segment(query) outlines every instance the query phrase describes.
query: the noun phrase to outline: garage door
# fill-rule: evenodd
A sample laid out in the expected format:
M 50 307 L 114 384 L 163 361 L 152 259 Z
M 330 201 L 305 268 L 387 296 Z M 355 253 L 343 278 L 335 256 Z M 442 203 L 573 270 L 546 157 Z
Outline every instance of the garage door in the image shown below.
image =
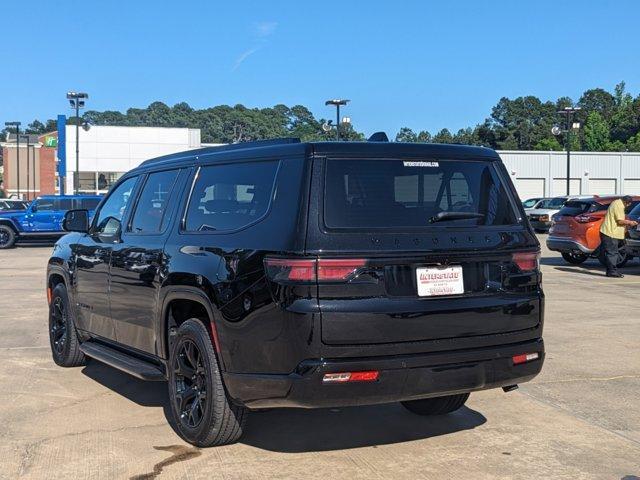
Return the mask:
M 624 182 L 624 194 L 640 195 L 640 179 L 625 179 Z
M 566 178 L 553 178 L 552 190 L 551 195 L 554 196 L 559 196 L 566 195 Z M 581 179 L 577 178 L 571 178 L 570 183 L 570 195 L 581 195 Z
M 517 178 L 514 180 L 514 184 L 521 200 L 525 200 L 531 198 L 544 197 L 545 178 Z
M 602 179 L 590 178 L 589 181 L 589 193 L 595 195 L 616 195 L 616 179 Z

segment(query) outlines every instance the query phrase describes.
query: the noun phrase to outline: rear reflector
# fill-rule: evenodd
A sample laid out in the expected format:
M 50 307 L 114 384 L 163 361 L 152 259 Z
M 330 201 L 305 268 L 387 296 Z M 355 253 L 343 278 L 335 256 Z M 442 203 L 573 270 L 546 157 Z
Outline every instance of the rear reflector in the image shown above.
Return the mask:
M 360 268 L 366 264 L 366 260 L 362 259 L 309 259 L 279 258 L 267 257 L 264 262 L 267 275 L 271 279 L 275 281 L 303 282 L 324 281 L 342 281 L 346 280 Z
M 356 382 L 370 382 L 378 380 L 379 372 L 377 371 L 361 371 L 359 372 L 351 372 L 331 373 L 323 375 L 323 383 L 333 383 Z
M 533 271 L 538 269 L 538 263 L 540 256 L 540 252 L 520 252 L 512 254 L 512 258 L 513 262 L 518 266 L 521 271 Z
M 512 360 L 515 366 L 516 365 L 526 363 L 535 360 L 539 358 L 539 353 L 535 352 L 531 353 L 516 355 L 512 357 Z

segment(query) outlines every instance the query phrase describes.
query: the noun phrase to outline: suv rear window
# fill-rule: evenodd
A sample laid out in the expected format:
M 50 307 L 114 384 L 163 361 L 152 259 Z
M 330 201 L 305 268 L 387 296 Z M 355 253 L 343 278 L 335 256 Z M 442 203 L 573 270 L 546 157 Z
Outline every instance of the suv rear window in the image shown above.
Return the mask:
M 468 225 L 511 225 L 518 222 L 508 196 L 491 162 L 450 160 L 428 161 L 376 160 L 356 160 L 327 160 L 325 184 L 324 218 L 327 228 L 412 228 L 429 227 L 431 218 L 442 212 L 462 212 L 470 214 L 480 214 L 480 218 L 450 219 L 437 225 L 455 226 Z
M 569 216 L 573 217 L 581 214 L 588 213 L 592 213 L 597 211 L 606 210 L 608 207 L 608 205 L 603 204 L 593 201 L 586 201 L 572 200 L 565 203 L 563 207 L 558 213 L 559 216 Z
M 202 167 L 198 174 L 187 211 L 185 229 L 192 232 L 199 231 L 230 231 L 239 229 L 257 222 L 267 214 L 273 194 L 279 161 L 265 161 L 261 162 L 242 163 Z

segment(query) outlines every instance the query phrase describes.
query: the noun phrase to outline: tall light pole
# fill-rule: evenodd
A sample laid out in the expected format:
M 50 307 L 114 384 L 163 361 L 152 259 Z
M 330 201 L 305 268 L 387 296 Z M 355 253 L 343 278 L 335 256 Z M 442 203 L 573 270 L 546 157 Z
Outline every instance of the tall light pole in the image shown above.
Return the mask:
M 30 134 L 26 134 L 22 136 L 26 141 L 26 145 L 27 149 L 26 153 L 27 157 L 26 156 L 27 168 L 27 188 L 26 192 L 27 200 L 30 200 L 30 173 L 29 150 L 31 145 L 30 144 Z
M 566 193 L 568 197 L 570 194 L 570 162 L 571 138 L 572 130 L 576 130 L 580 128 L 579 122 L 573 122 L 573 115 L 582 109 L 579 107 L 566 107 L 562 110 L 559 110 L 557 113 L 565 116 L 565 128 L 563 129 L 558 126 L 554 126 L 551 131 L 554 135 L 558 136 L 565 133 L 566 163 L 566 169 L 567 173 L 566 180 Z
M 74 178 L 74 192 L 77 196 L 79 188 L 79 128 L 80 124 L 79 117 L 79 109 L 84 108 L 86 99 L 88 99 L 88 94 L 83 92 L 68 92 L 66 96 L 70 103 L 71 108 L 75 109 L 76 123 L 76 166 Z
M 340 106 L 346 106 L 350 100 L 346 99 L 332 99 L 326 101 L 324 105 L 332 105 L 336 107 L 336 140 L 340 142 Z M 348 121 L 344 123 L 349 123 Z
M 12 122 L 5 122 L 5 126 L 10 127 L 15 127 L 16 131 L 16 140 L 17 144 L 16 155 L 16 162 L 17 168 L 16 172 L 17 176 L 16 175 L 17 183 L 17 194 L 20 198 L 20 160 L 19 156 L 20 152 L 20 128 L 21 122 L 17 121 Z

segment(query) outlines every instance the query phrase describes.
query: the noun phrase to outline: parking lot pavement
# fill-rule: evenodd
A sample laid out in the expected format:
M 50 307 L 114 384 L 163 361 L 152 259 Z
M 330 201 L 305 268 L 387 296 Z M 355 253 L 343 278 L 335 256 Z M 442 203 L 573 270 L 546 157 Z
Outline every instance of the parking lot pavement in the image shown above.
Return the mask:
M 640 476 L 640 319 L 637 313 L 640 296 L 640 264 L 636 259 L 625 271 L 625 279 L 607 279 L 596 260 L 579 267 L 566 265 L 558 255 L 544 250 L 542 264 L 547 299 L 545 334 L 547 357 L 542 375 L 514 392 L 490 391 L 473 394 L 464 410 L 433 420 L 414 416 L 395 404 L 368 407 L 314 410 L 275 410 L 253 413 L 245 436 L 238 445 L 200 450 L 184 443 L 166 423 L 166 383 L 143 383 L 95 362 L 83 368 L 61 369 L 52 362 L 48 345 L 44 274 L 50 248 L 18 248 L 0 253 L 0 478 L 175 478 L 204 479 L 303 478 L 307 479 L 472 478 L 574 478 L 630 479 Z

